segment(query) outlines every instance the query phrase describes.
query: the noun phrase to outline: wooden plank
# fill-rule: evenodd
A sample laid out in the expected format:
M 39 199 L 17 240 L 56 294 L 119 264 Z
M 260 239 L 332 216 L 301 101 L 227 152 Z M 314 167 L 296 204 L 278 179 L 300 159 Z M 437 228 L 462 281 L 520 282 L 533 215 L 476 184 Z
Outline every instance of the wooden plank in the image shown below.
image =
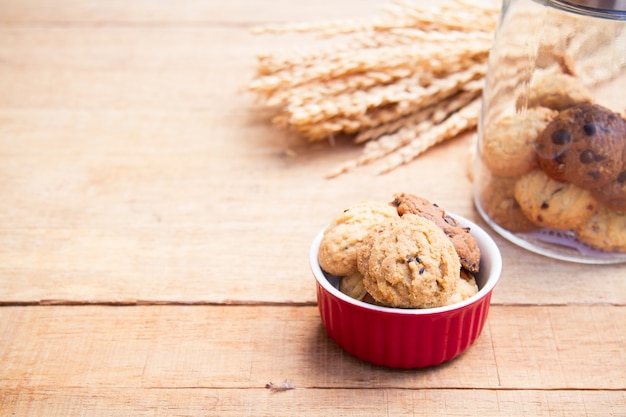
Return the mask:
M 4 229 L 0 235 L 0 243 L 4 249 L 0 254 L 0 291 L 2 303 L 40 303 L 59 302 L 82 303 L 249 303 L 315 303 L 314 283 L 306 256 L 309 240 L 315 232 L 294 222 L 284 222 L 283 227 L 293 227 L 291 232 L 276 230 L 272 224 L 227 221 L 221 226 L 179 226 L 169 231 L 156 227 L 135 227 L 130 230 L 121 226 L 106 228 L 47 228 Z M 593 268 L 585 267 L 590 277 L 581 288 L 584 274 L 567 277 L 567 270 L 576 275 L 573 266 L 568 265 L 559 272 L 546 277 L 540 274 L 539 267 L 550 268 L 550 262 L 542 260 L 526 275 L 505 273 L 494 294 L 493 304 L 574 304 L 581 302 L 608 302 L 624 305 L 624 286 L 617 267 L 613 268 L 614 274 L 594 274 Z M 268 253 L 264 248 L 269 239 L 280 241 L 284 245 L 280 251 Z M 240 236 L 247 236 L 249 248 L 243 253 L 237 250 Z M 150 211 L 135 213 L 139 223 L 150 221 Z M 257 232 L 254 236 L 246 234 L 251 228 Z M 224 253 L 224 247 L 233 248 Z M 261 277 L 261 271 L 270 271 Z M 584 290 L 588 284 L 593 290 Z M 165 212 L 162 216 L 175 214 Z M 530 274 L 535 269 L 538 275 Z
M 424 195 L 450 210 L 476 220 L 466 173 L 469 137 L 446 143 L 390 175 L 375 176 L 370 167 L 328 182 L 323 175 L 337 164 L 360 153 L 348 143 L 311 145 L 270 127 L 271 112 L 254 107 L 253 98 L 240 90 L 254 72 L 254 53 L 281 45 L 305 44 L 301 36 L 252 36 L 250 27 L 259 23 L 378 15 L 381 2 L 345 0 L 225 2 L 152 0 L 92 2 L 69 0 L 54 5 L 36 0 L 4 0 L 0 9 L 0 332 L 0 415 L 215 415 L 224 416 L 359 415 L 605 416 L 626 414 L 626 285 L 622 266 L 596 267 L 555 262 L 526 252 L 498 238 L 505 262 L 502 280 L 494 295 L 491 316 L 481 338 L 467 353 L 448 364 L 426 370 L 400 371 L 371 366 L 347 355 L 326 336 L 317 313 L 306 251 L 314 234 L 345 206 L 364 199 L 386 200 L 397 190 Z M 290 379 L 297 389 L 273 394 L 264 384 Z M 56 304 L 139 304 L 132 306 Z
M 1 302 L 35 302 L 52 298 L 78 301 L 137 300 L 207 301 L 242 300 L 312 302 L 314 295 L 307 257 L 308 246 L 316 233 L 346 205 L 365 199 L 390 200 L 400 175 L 407 170 L 431 169 L 437 162 L 429 159 L 388 176 L 354 176 L 327 182 L 323 174 L 341 159 L 327 148 L 325 153 L 309 148 L 293 159 L 285 157 L 283 144 L 271 135 L 260 136 L 267 128 L 235 128 L 224 125 L 214 127 L 202 125 L 202 117 L 191 118 L 177 112 L 166 116 L 140 114 L 141 121 L 115 113 L 82 113 L 38 111 L 35 115 L 4 113 L 4 125 L 11 139 L 0 145 L 0 172 L 5 180 L 0 185 L 6 209 L 0 212 L 1 240 L 6 250 L 0 252 L 4 274 L 0 274 Z M 472 205 L 463 183 L 453 195 L 458 209 Z M 271 287 L 257 277 L 263 270 L 274 281 Z M 437 188 L 434 179 L 420 181 L 422 187 Z M 236 267 L 237 280 L 224 280 Z M 55 123 L 46 128 L 46 121 L 54 116 Z M 172 133 L 178 129 L 186 135 L 177 137 Z M 461 152 L 465 145 L 460 142 L 455 145 Z
M 394 191 L 408 191 L 423 195 L 451 211 L 476 219 L 471 198 L 471 185 L 465 175 L 468 137 L 445 144 L 389 175 L 374 176 L 370 167 L 331 181 L 323 178 L 336 164 L 358 155 L 360 149 L 343 144 L 331 148 L 328 144 L 309 145 L 269 126 L 270 113 L 256 110 L 249 96 L 235 94 L 250 74 L 255 47 L 247 30 L 229 27 L 155 29 L 155 28 L 70 27 L 2 28 L 0 32 L 0 188 L 3 198 L 0 267 L 0 303 L 33 303 L 55 300 L 74 302 L 281 302 L 314 303 L 314 293 L 306 256 L 311 239 L 339 210 L 362 199 L 388 200 Z M 626 285 L 621 266 L 594 267 L 564 264 L 529 254 L 499 239 L 505 260 L 503 279 L 494 297 L 494 303 L 551 304 L 588 303 L 624 304 Z M 271 277 L 272 285 L 258 279 L 260 273 Z M 236 264 L 237 280 L 224 279 L 232 274 Z M 11 3 L 13 7 L 29 7 L 27 3 Z
M 0 307 L 0 334 L 6 335 L 0 342 L 0 391 L 14 393 L 24 389 L 37 391 L 87 387 L 97 387 L 104 391 L 117 387 L 132 389 L 226 389 L 259 388 L 269 381 L 279 382 L 289 378 L 297 387 L 324 389 L 330 394 L 335 390 L 385 388 L 393 389 L 580 390 L 626 390 L 626 336 L 622 330 L 626 319 L 626 307 L 603 306 L 523 307 L 493 306 L 486 329 L 473 347 L 455 360 L 442 366 L 421 370 L 402 371 L 372 366 L 346 354 L 329 339 L 322 328 L 316 307 L 256 306 L 154 306 L 132 307 L 76 306 L 51 306 L 47 307 Z
M 199 29 L 148 29 L 86 28 L 73 29 L 57 28 L 11 29 L 1 28 L 0 34 L 0 108 L 14 109 L 51 107 L 77 109 L 84 108 L 94 110 L 140 108 L 158 110 L 162 112 L 178 110 L 207 112 L 219 108 L 240 106 L 242 102 L 231 98 L 253 101 L 240 92 L 253 76 L 255 61 L 255 51 L 260 51 L 265 41 L 254 36 L 244 29 L 215 28 Z
M 364 199 L 387 201 L 396 190 L 422 194 L 448 209 L 476 220 L 471 198 L 471 187 L 461 164 L 440 165 L 441 158 L 463 159 L 469 142 L 462 140 L 445 144 L 403 168 L 383 176 L 373 176 L 365 170 L 332 180 L 324 180 L 324 173 L 349 155 L 349 151 L 297 145 L 297 157 L 285 157 L 285 144 L 265 126 L 232 127 L 228 120 L 240 119 L 232 115 L 220 122 L 215 119 L 175 112 L 168 114 L 145 112 L 133 113 L 59 110 L 0 111 L 4 141 L 0 141 L 0 189 L 3 199 L 0 263 L 0 301 L 17 303 L 62 300 L 73 302 L 133 302 L 138 301 L 181 302 L 315 302 L 312 279 L 306 254 L 312 237 L 341 209 Z M 621 265 L 599 267 L 558 262 L 529 253 L 497 238 L 504 257 L 504 273 L 493 299 L 496 304 L 558 304 L 581 303 L 625 304 L 626 286 Z M 422 176 L 420 172 L 446 172 L 443 176 Z M 257 278 L 263 270 L 272 283 Z M 232 275 L 235 264 L 237 280 L 223 278 Z
M 596 417 L 619 416 L 626 414 L 626 395 L 625 391 L 550 390 L 546 391 L 524 390 L 427 389 L 409 390 L 384 388 L 331 390 L 320 388 L 302 388 L 274 394 L 263 388 L 218 390 L 202 388 L 164 389 L 138 389 L 119 387 L 102 390 L 95 387 L 78 387 L 67 389 L 23 389 L 4 392 L 0 399 L 0 411 L 17 415 L 44 415 L 52 417 L 74 415 L 80 410 L 81 416 L 89 417 L 112 416 L 207 416 L 232 417 L 249 416 L 262 417 L 339 415 L 360 417 L 375 416 L 417 416 L 430 417 L 435 415 L 465 417 L 471 414 L 488 417 L 520 417 L 524 416 L 543 417 Z
M 177 25 L 255 24 L 273 22 L 289 22 L 295 20 L 304 21 L 362 17 L 380 14 L 383 4 L 373 0 L 355 2 L 349 1 L 334 2 L 329 0 L 320 1 L 308 0 L 295 4 L 288 0 L 272 0 L 237 2 L 216 2 L 197 0 L 185 0 L 177 3 L 173 8 L 170 2 L 161 0 L 148 0 L 128 2 L 121 0 L 115 0 L 99 3 L 70 0 L 56 5 L 48 4 L 35 0 L 4 0 L 0 12 L 0 22 L 4 24 L 20 25 L 35 24 L 59 25 L 70 26 L 74 24 L 109 25 L 132 24 L 153 25 Z

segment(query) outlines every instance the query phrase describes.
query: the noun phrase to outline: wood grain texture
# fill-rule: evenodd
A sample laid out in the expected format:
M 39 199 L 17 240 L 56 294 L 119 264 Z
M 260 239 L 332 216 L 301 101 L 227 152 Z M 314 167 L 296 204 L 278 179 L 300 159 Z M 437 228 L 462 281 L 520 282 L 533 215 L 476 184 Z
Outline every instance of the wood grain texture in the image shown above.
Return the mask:
M 61 391 L 32 391 L 28 389 L 9 393 L 0 399 L 0 405 L 16 411 L 16 415 L 44 415 L 54 417 L 61 417 L 78 411 L 85 417 L 108 416 L 137 417 L 152 416 L 289 417 L 296 415 L 305 417 L 327 415 L 363 417 L 376 416 L 407 416 L 426 417 L 435 416 L 466 417 L 471 412 L 484 417 L 521 417 L 525 416 L 542 417 L 593 417 L 622 416 L 626 411 L 626 394 L 618 391 L 581 391 L 489 390 L 463 389 L 409 390 L 388 388 L 331 390 L 320 388 L 300 389 L 274 394 L 263 388 L 213 390 L 201 388 L 163 389 L 129 389 L 122 387 L 114 387 L 104 392 L 97 389 L 77 388 Z
M 239 26 L 264 23 L 345 19 L 378 15 L 386 4 L 372 0 L 359 1 L 356 5 L 353 0 L 340 2 L 307 0 L 295 4 L 288 0 L 274 0 L 223 2 L 196 0 L 185 0 L 177 2 L 174 8 L 168 0 L 140 0 L 129 3 L 123 0 L 114 0 L 105 2 L 73 0 L 66 1 L 61 4 L 54 4 L 33 0 L 3 0 L 3 6 L 0 10 L 0 22 L 9 25 L 58 25 L 62 26 L 143 25 L 169 26 L 173 25 L 192 26 L 197 25 L 220 26 Z
M 180 415 L 315 415 L 333 413 L 363 416 L 386 415 L 431 415 L 434 409 L 445 415 L 467 415 L 468 409 L 489 416 L 555 415 L 578 416 L 622 415 L 626 408 L 625 338 L 622 325 L 626 319 L 625 307 L 493 307 L 487 326 L 475 345 L 453 362 L 431 369 L 399 371 L 372 366 L 345 354 L 325 335 L 315 307 L 157 306 L 131 307 L 78 306 L 6 307 L 0 309 L 0 330 L 5 336 L 0 344 L 0 392 L 0 410 L 15 410 L 18 415 L 60 415 L 83 409 L 87 415 Z M 264 385 L 272 381 L 279 384 L 287 378 L 297 389 L 280 393 L 270 393 Z
M 313 235 L 344 207 L 364 199 L 389 200 L 395 191 L 421 193 L 449 210 L 478 221 L 472 202 L 471 184 L 467 178 L 469 137 L 464 137 L 431 150 L 418 160 L 389 174 L 377 177 L 369 167 L 330 181 L 323 177 L 337 164 L 360 153 L 360 149 L 345 143 L 332 147 L 327 144 L 310 145 L 270 126 L 268 111 L 258 111 L 250 97 L 239 90 L 249 77 L 257 42 L 246 30 L 229 28 L 46 28 L 8 28 L 1 29 L 0 44 L 0 191 L 4 197 L 0 220 L 3 224 L 0 287 L 4 303 L 34 303 L 50 300 L 77 302 L 227 302 L 265 301 L 311 303 L 314 299 L 306 254 Z M 593 267 L 556 263 L 515 248 L 499 239 L 505 258 L 504 277 L 494 302 L 560 304 L 583 302 L 621 304 L 626 296 L 626 281 L 620 277 L 621 266 Z M 238 280 L 226 279 L 235 268 Z
M 0 310 L 1 334 L 12 336 L 2 339 L 0 354 L 3 365 L 0 376 L 4 389 L 30 388 L 45 389 L 97 386 L 103 388 L 117 386 L 122 380 L 125 387 L 150 388 L 234 388 L 263 386 L 266 382 L 290 379 L 300 388 L 422 388 L 566 390 L 575 389 L 621 390 L 626 388 L 626 336 L 622 330 L 626 317 L 626 308 L 610 306 L 563 307 L 493 306 L 487 326 L 477 343 L 456 360 L 442 366 L 424 370 L 400 371 L 372 366 L 346 354 L 325 334 L 316 307 L 260 306 L 45 306 L 41 307 L 5 307 Z
M 495 236 L 504 258 L 503 276 L 495 291 L 489 322 L 473 348 L 443 367 L 403 372 L 371 366 L 345 354 L 325 335 L 315 305 L 314 281 L 308 266 L 308 246 L 317 232 L 345 207 L 365 199 L 388 201 L 397 190 L 420 194 L 484 226 L 472 204 L 472 186 L 467 176 L 470 134 L 434 148 L 410 164 L 378 177 L 370 166 L 329 181 L 324 177 L 338 164 L 359 155 L 361 148 L 346 142 L 310 144 L 271 126 L 272 110 L 260 108 L 243 88 L 253 75 L 256 53 L 281 47 L 306 46 L 312 40 L 299 36 L 252 36 L 250 28 L 263 23 L 320 20 L 378 15 L 384 3 L 368 0 L 266 1 L 142 0 L 82 1 L 0 0 L 0 348 L 0 415 L 13 416 L 348 416 L 626 416 L 626 274 L 623 266 L 589 266 L 553 261 L 525 251 Z M 271 394 L 264 384 L 290 379 L 297 389 Z

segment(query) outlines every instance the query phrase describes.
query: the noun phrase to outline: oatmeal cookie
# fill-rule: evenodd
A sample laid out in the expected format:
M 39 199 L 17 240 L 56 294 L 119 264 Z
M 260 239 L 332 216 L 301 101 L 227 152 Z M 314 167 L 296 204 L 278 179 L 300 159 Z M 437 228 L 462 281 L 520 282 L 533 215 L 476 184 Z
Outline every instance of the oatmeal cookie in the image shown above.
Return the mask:
M 461 267 L 458 255 L 452 243 L 438 226 L 429 220 L 415 214 L 406 214 L 401 218 L 387 221 L 385 226 L 378 230 L 371 231 L 358 254 L 359 271 L 363 274 L 363 281 L 365 288 L 377 302 L 390 307 L 413 308 L 429 308 L 444 305 L 456 289 Z
M 577 236 L 580 241 L 589 245 L 595 248 L 609 252 L 619 252 L 626 253 L 626 212 L 613 210 L 603 207 L 601 207 L 586 223 L 576 230 Z
M 425 199 L 408 193 L 399 193 L 394 195 L 394 199 L 391 204 L 397 208 L 397 213 L 401 216 L 408 214 L 416 214 L 431 221 L 441 228 L 452 242 L 460 259 L 461 265 L 469 271 L 473 273 L 477 273 L 479 269 L 480 259 L 480 251 L 474 237 L 470 235 L 468 228 L 461 227 L 451 216 L 447 215 L 445 211 L 436 205 Z
M 535 151 L 535 143 L 539 135 L 559 112 L 543 107 L 535 107 L 506 116 L 490 126 L 486 126 L 481 145 L 481 156 L 484 163 L 494 175 L 505 177 L 516 177 L 529 172 L 537 166 L 537 157 Z
M 356 255 L 364 237 L 370 230 L 378 227 L 383 220 L 388 219 L 398 218 L 398 214 L 392 206 L 379 202 L 372 202 L 366 201 L 357 204 L 345 210 L 334 219 L 324 232 L 320 245 L 318 260 L 322 269 L 330 274 L 338 276 L 348 276 L 357 272 Z
M 575 229 L 585 223 L 597 210 L 598 204 L 589 191 L 572 184 L 553 180 L 538 168 L 519 178 L 515 186 L 515 197 L 526 217 L 539 226 L 562 230 Z
M 545 107 L 556 110 L 563 110 L 580 103 L 590 103 L 592 95 L 582 83 L 580 79 L 564 73 L 558 72 L 542 71 L 544 72 L 538 72 L 530 87 L 517 98 L 516 107 L 519 110 L 532 107 Z
M 540 135 L 537 141 L 536 150 L 540 167 L 552 178 L 558 181 L 567 181 L 586 189 L 594 189 L 608 184 L 618 176 L 624 164 L 624 149 L 626 145 L 626 121 L 618 114 L 601 106 L 592 104 L 580 104 L 563 111 L 554 119 Z
M 516 233 L 523 233 L 535 230 L 539 227 L 529 220 L 524 213 L 516 199 L 514 194 L 516 178 L 512 178 L 492 177 L 484 188 L 478 192 L 478 200 L 482 208 L 489 218 L 502 227 L 511 232 Z

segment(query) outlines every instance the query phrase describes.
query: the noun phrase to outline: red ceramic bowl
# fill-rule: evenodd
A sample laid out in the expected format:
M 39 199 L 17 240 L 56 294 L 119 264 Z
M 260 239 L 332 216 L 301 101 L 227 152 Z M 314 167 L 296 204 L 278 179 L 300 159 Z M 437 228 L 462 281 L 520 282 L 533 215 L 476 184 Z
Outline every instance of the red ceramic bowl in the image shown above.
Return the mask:
M 451 215 L 465 227 L 470 227 L 470 232 L 476 239 L 481 252 L 480 272 L 476 277 L 479 292 L 465 301 L 449 306 L 424 309 L 402 309 L 376 306 L 353 299 L 338 290 L 339 278 L 325 273 L 320 267 L 318 261 L 318 252 L 323 230 L 315 237 L 310 250 L 310 264 L 316 280 L 318 306 L 322 322 L 329 336 L 348 353 L 373 364 L 395 368 L 419 368 L 437 365 L 455 358 L 471 346 L 480 334 L 487 319 L 492 292 L 500 277 L 502 266 L 501 254 L 493 239 L 477 225 L 457 215 Z

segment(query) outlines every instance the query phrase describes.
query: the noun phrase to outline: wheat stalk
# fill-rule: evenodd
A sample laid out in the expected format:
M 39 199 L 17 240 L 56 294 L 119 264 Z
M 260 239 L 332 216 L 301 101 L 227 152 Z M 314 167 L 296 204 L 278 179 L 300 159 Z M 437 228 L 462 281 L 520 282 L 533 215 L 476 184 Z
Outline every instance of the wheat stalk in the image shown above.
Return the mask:
M 385 157 L 385 163 L 378 171 L 379 174 L 388 172 L 414 159 L 431 147 L 450 138 L 455 137 L 468 130 L 474 129 L 477 125 L 479 117 L 480 105 L 481 101 L 477 99 L 472 102 L 440 123 L 435 125 L 421 136 L 416 136 L 414 140 Z
M 284 51 L 259 54 L 256 75 L 248 87 L 268 104 L 278 109 L 273 122 L 312 141 L 327 140 L 332 143 L 339 136 L 352 135 L 356 143 L 366 143 L 361 157 L 340 166 L 330 176 L 334 176 L 356 167 L 380 160 L 384 163 L 382 172 L 409 161 L 431 146 L 453 137 L 475 125 L 474 119 L 463 111 L 480 93 L 499 9 L 496 4 L 473 3 L 467 0 L 456 0 L 433 7 L 415 4 L 405 0 L 396 0 L 385 8 L 385 15 L 369 19 L 270 25 L 255 29 L 258 34 L 295 32 L 313 34 L 320 38 L 333 39 L 335 43 L 322 45 L 307 51 Z
M 366 165 L 372 162 L 389 158 L 394 159 L 394 153 L 410 144 L 414 144 L 423 143 L 423 149 L 413 157 L 416 157 L 431 146 L 451 138 L 454 136 L 437 137 L 434 141 L 420 135 L 425 135 L 432 129 L 443 126 L 443 131 L 448 134 L 459 134 L 453 130 L 445 131 L 444 121 L 453 114 L 477 99 L 480 94 L 480 85 L 476 82 L 473 87 L 435 105 L 390 124 L 379 127 L 379 131 L 371 133 L 378 138 L 367 143 L 360 157 L 346 162 L 338 166 L 327 175 L 330 179 L 360 166 Z M 380 170 L 387 173 L 389 170 Z M 369 133 L 367 130 L 364 134 Z

